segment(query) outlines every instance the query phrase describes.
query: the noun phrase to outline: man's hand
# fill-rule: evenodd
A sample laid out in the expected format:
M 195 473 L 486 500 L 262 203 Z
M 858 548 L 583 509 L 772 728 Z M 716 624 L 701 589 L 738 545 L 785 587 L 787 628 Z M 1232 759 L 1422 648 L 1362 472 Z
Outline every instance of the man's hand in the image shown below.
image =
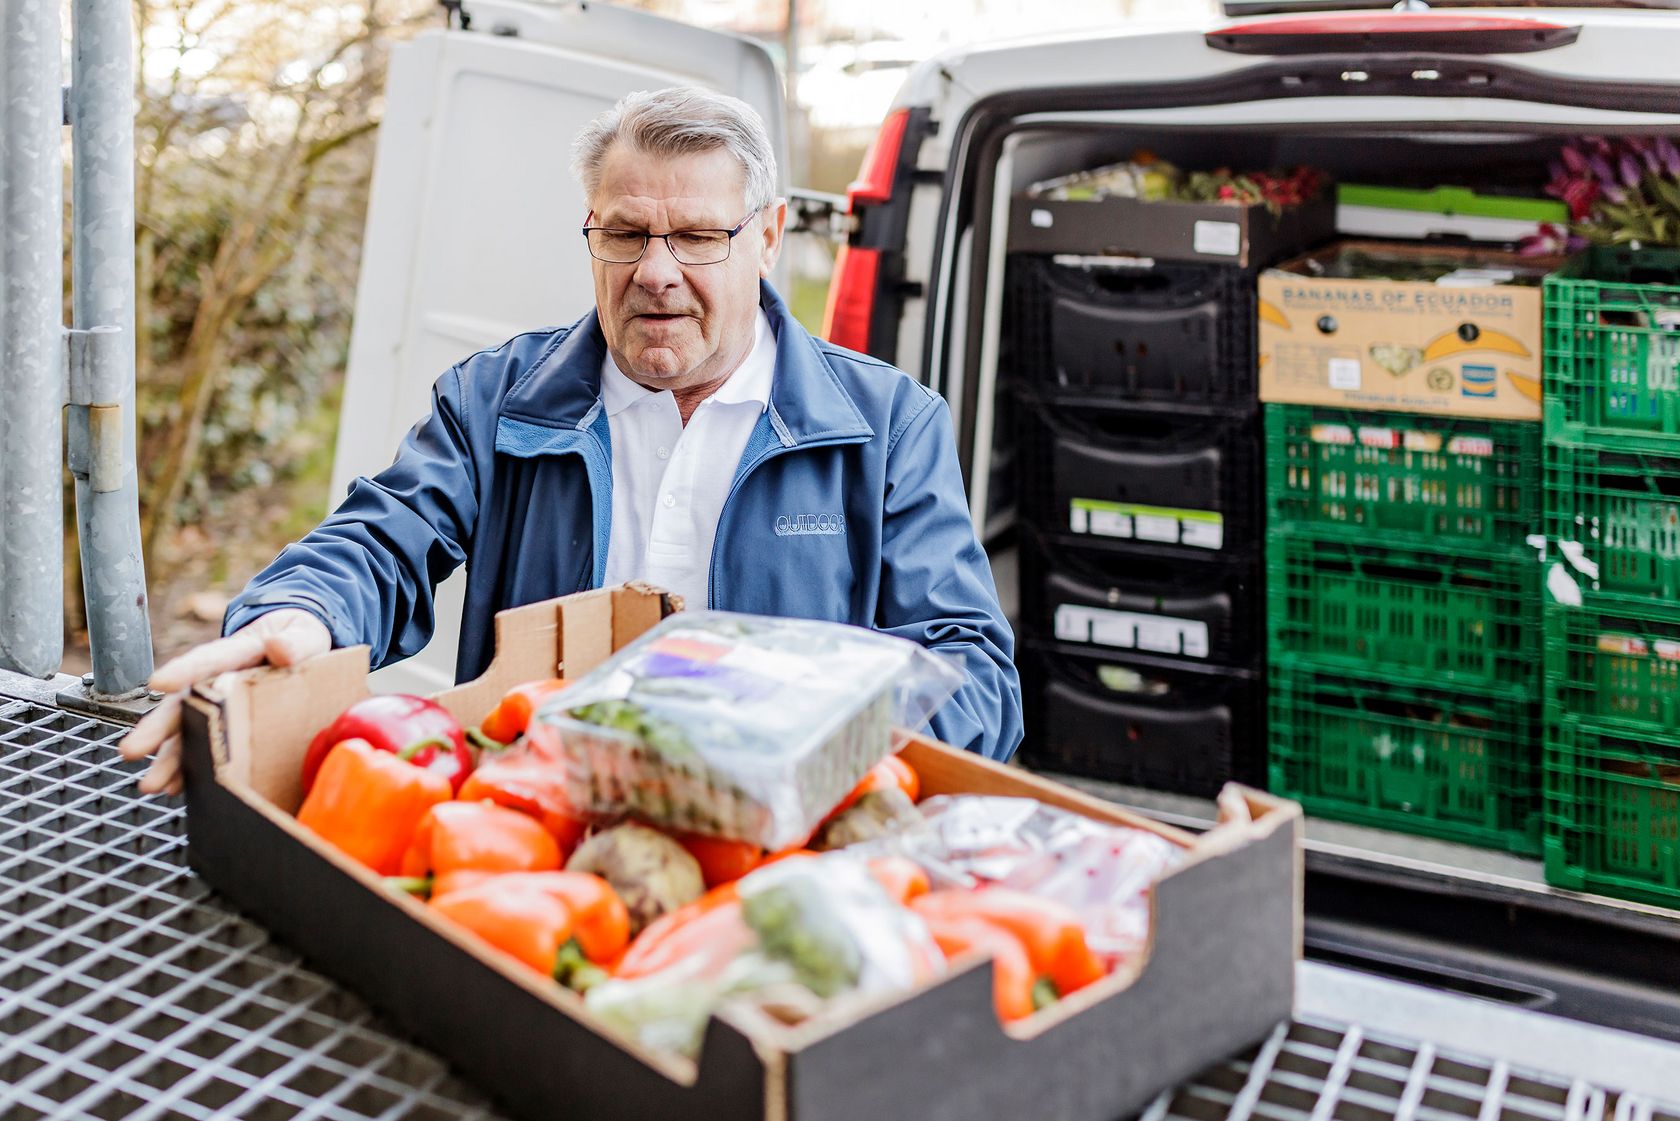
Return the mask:
M 196 682 L 224 673 L 266 664 L 289 666 L 331 649 L 331 636 L 326 626 L 313 614 L 302 609 L 286 608 L 264 614 L 231 635 L 194 648 L 156 669 L 149 682 L 152 689 L 169 695 L 135 726 L 117 747 L 123 758 L 131 761 L 156 753 L 151 765 L 138 784 L 142 793 L 176 794 L 183 788 L 180 773 L 180 712 L 186 689 Z

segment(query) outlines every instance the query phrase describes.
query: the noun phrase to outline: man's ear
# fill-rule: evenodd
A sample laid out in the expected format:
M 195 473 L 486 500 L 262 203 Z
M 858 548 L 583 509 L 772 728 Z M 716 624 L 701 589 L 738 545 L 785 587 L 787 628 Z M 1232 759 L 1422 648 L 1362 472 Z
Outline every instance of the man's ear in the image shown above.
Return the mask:
M 763 223 L 764 231 L 761 245 L 760 272 L 761 277 L 768 278 L 778 259 L 782 247 L 784 230 L 787 214 L 787 205 L 785 199 L 776 199 Z

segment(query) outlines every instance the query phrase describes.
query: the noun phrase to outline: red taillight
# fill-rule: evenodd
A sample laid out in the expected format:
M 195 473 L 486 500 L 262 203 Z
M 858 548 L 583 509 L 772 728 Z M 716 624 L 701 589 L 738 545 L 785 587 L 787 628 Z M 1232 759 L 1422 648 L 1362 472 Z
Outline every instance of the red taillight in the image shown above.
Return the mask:
M 848 210 L 855 213 L 858 203 L 873 204 L 885 202 L 891 197 L 894 180 L 909 116 L 909 109 L 898 109 L 887 116 L 865 155 L 857 179 L 850 184 L 847 192 Z
M 880 250 L 842 245 L 837 254 L 828 294 L 821 334 L 827 341 L 861 352 L 868 352 L 869 333 L 881 254 Z
M 1523 53 L 1567 45 L 1578 39 L 1580 27 L 1523 18 L 1401 12 L 1368 14 L 1346 13 L 1267 20 L 1231 25 L 1206 34 L 1208 46 L 1229 52 L 1273 55 L 1360 52 L 1430 51 L 1448 54 L 1484 54 Z
M 832 343 L 867 353 L 882 250 L 849 244 L 841 246 L 834 261 L 821 335 Z M 891 199 L 910 113 L 908 109 L 897 109 L 887 116 L 866 153 L 857 178 L 850 184 L 847 194 L 847 212 L 856 215 L 861 207 L 877 206 Z

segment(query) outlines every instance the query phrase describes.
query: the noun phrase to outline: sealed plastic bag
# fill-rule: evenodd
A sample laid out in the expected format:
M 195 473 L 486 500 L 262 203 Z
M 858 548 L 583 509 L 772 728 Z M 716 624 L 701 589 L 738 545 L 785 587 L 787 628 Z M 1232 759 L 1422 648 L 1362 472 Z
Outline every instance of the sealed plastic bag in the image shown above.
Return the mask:
M 667 827 L 752 842 L 773 850 L 801 843 L 874 763 L 894 749 L 893 727 L 919 728 L 962 682 L 962 670 L 910 641 L 843 624 L 716 612 L 672 615 L 544 705 L 533 718 L 530 749 L 561 764 L 565 794 L 580 811 L 593 814 L 632 813 Z
M 738 898 L 695 908 L 686 922 L 718 929 L 696 930 L 687 954 L 639 954 L 634 943 L 618 978 L 593 986 L 585 996 L 588 1006 L 608 1022 L 646 1044 L 692 1056 L 698 1050 L 710 1012 L 727 999 L 750 1002 L 783 1019 L 801 1019 L 821 1012 L 826 1001 L 849 996 L 907 989 L 943 974 L 945 961 L 922 920 L 892 897 L 861 860 L 838 853 L 787 858 L 744 876 L 734 890 Z M 642 973 L 642 961 L 658 961 L 659 968 Z M 652 936 L 682 937 L 676 929 Z
M 919 806 L 926 828 L 862 846 L 864 852 L 894 851 L 919 863 L 938 884 L 961 887 L 999 885 L 1063 903 L 1079 914 L 1090 946 L 1112 966 L 1146 948 L 1150 923 L 1147 889 L 1182 860 L 1184 849 L 1149 831 L 1106 824 L 1032 799 L 995 796 L 947 795 L 927 799 Z

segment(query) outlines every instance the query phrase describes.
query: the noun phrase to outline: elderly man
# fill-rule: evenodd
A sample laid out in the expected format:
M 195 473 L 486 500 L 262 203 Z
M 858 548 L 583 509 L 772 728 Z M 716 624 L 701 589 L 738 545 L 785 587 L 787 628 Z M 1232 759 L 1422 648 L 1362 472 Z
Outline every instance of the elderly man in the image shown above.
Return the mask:
M 780 252 L 787 205 L 775 197 L 775 155 L 757 113 L 739 100 L 691 88 L 631 94 L 589 125 L 575 141 L 573 165 L 591 207 L 583 232 L 592 265 L 597 309 L 570 327 L 529 332 L 467 358 L 435 382 L 432 412 L 410 432 L 389 469 L 355 482 L 342 506 L 258 575 L 228 608 L 223 638 L 182 655 L 156 672 L 153 687 L 173 694 L 122 742 L 125 758 L 157 753 L 142 790 L 178 790 L 178 692 L 197 679 L 266 662 L 285 666 L 336 646 L 367 643 L 377 666 L 417 653 L 432 635 L 434 586 L 464 562 L 469 577 L 458 654 L 459 678 L 476 677 L 491 659 L 496 610 L 634 578 L 679 592 L 690 606 L 843 621 L 906 637 L 960 661 L 967 681 L 932 721 L 940 738 L 999 759 L 1012 755 L 1021 737 L 1019 682 L 986 558 L 971 528 L 945 402 L 893 367 L 810 337 L 765 281 Z

